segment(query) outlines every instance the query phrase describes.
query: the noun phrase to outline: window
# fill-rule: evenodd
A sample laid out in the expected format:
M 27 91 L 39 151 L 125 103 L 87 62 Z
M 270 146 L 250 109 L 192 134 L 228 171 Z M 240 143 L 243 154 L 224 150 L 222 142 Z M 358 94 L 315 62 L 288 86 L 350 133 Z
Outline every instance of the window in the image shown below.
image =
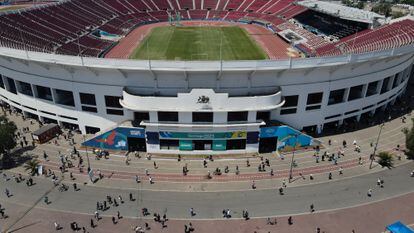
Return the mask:
M 92 105 L 96 106 L 95 94 L 94 96 L 94 94 L 84 93 L 79 93 L 80 97 L 81 104 Z
M 228 112 L 228 117 L 227 117 L 229 122 L 238 121 L 247 121 L 248 117 L 248 112 L 246 111 L 243 111 L 239 112 Z
M 59 104 L 70 106 L 75 106 L 73 95 L 74 94 L 70 91 L 63 90 L 57 89 L 55 89 L 56 97 L 56 98 L 55 102 Z
M 391 77 L 388 77 L 384 79 L 383 84 L 381 88 L 381 90 L 380 94 L 386 93 L 388 90 L 388 85 Z
M 3 89 L 5 88 L 4 85 L 3 79 L 1 74 L 0 77 L 0 88 L 4 88 Z
M 17 91 L 15 83 L 13 79 L 6 77 L 7 82 L 9 87 L 8 91 L 13 92 L 11 93 L 17 94 Z
M 245 149 L 246 147 L 246 139 L 233 139 L 231 140 L 227 140 L 226 143 L 226 149 L 229 150 L 234 150 Z
M 147 112 L 134 112 L 134 121 L 138 122 L 139 124 L 142 120 L 143 121 L 149 120 L 149 113 Z
M 79 119 L 71 117 L 63 115 L 59 115 L 59 117 L 60 117 L 72 120 L 76 121 Z
M 307 106 L 306 108 L 306 111 L 315 110 L 322 108 L 321 107 L 321 105 L 315 105 L 311 106 Z
M 106 109 L 107 114 L 112 115 L 123 115 L 123 110 L 113 109 Z
M 264 122 L 270 121 L 270 117 L 271 115 L 269 111 L 258 111 L 256 116 L 256 120 L 261 120 L 266 121 Z
M 100 128 L 89 126 L 85 126 L 85 130 L 87 134 L 94 134 L 99 132 L 100 130 Z
M 282 115 L 293 114 L 297 112 L 297 109 L 296 108 L 292 108 L 290 109 L 283 109 L 280 111 L 280 115 Z
M 166 150 L 175 150 L 179 148 L 179 140 L 168 140 L 160 139 L 160 149 L 163 150 L 163 149 Z
M 52 95 L 51 93 L 51 89 L 47 87 L 39 86 L 35 86 L 37 91 L 37 97 L 41 99 L 52 101 L 53 101 Z
M 82 111 L 91 112 L 97 113 L 97 108 L 96 107 L 82 106 Z
M 351 101 L 357 99 L 362 98 L 362 95 L 363 85 L 360 85 L 352 87 L 351 86 L 348 98 L 348 101 Z
M 113 96 L 105 96 L 105 103 L 107 107 L 119 108 L 123 108 L 122 107 L 119 102 L 119 101 L 121 97 Z
M 360 109 L 356 109 L 345 113 L 345 115 L 347 115 L 358 112 L 359 110 Z
M 178 112 L 160 112 L 156 113 L 158 114 L 158 121 L 174 122 L 178 122 Z
M 308 104 L 306 105 L 317 104 L 322 102 L 323 92 L 319 92 L 317 93 L 312 93 L 308 94 L 307 103 Z
M 371 96 L 377 94 L 377 90 L 379 81 L 374 81 L 376 82 L 372 82 L 368 84 L 367 93 L 366 92 L 366 97 Z
M 398 86 L 398 81 L 401 74 L 402 76 L 402 73 L 397 73 L 394 79 L 392 86 L 392 88 L 394 88 Z
M 288 107 L 294 107 L 298 105 L 298 95 L 294 95 L 292 96 L 286 96 L 284 97 L 285 101 L 285 104 L 282 106 L 283 108 Z
M 325 116 L 325 120 L 331 119 L 334 118 L 339 117 L 342 115 L 340 114 L 336 114 L 338 115 L 333 115 L 326 117 Z
M 33 95 L 32 89 L 30 84 L 25 82 L 19 81 L 20 90 L 19 92 L 26 95 L 30 96 L 34 96 Z
M 337 90 L 331 91 L 330 94 L 329 98 L 328 105 L 339 104 L 337 103 L 342 103 L 343 101 L 345 90 L 346 89 L 339 89 Z
M 193 122 L 213 122 L 213 113 L 211 112 L 193 112 L 192 114 L 192 118 Z

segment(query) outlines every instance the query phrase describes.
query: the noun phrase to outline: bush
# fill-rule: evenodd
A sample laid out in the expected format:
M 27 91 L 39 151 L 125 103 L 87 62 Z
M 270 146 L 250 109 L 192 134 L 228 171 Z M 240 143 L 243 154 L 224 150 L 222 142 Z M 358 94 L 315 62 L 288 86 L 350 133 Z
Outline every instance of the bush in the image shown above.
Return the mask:
M 379 163 L 382 167 L 386 167 L 390 169 L 392 168 L 394 163 L 394 159 L 392 154 L 388 152 L 381 152 L 377 155 L 378 159 L 378 165 Z

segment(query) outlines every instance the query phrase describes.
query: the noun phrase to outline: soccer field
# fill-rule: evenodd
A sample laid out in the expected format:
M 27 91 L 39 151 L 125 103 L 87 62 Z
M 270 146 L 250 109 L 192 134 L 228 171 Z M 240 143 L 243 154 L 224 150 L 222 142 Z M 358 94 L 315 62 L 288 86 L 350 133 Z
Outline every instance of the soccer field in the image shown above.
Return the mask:
M 249 36 L 245 30 L 235 26 L 231 27 L 211 27 L 207 26 L 197 27 L 182 27 L 166 26 L 152 29 L 151 33 L 143 40 L 130 57 L 132 59 L 172 60 L 220 60 L 221 57 L 224 60 L 259 60 L 266 59 L 267 55 L 263 51 Z

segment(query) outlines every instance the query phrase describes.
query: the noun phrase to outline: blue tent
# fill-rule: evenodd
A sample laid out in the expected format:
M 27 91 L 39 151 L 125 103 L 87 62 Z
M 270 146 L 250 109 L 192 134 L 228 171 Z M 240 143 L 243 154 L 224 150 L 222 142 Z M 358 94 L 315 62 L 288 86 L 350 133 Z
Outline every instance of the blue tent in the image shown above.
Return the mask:
M 390 225 L 388 225 L 386 229 L 391 232 L 394 233 L 414 233 L 414 231 L 410 228 L 399 221 L 396 222 Z

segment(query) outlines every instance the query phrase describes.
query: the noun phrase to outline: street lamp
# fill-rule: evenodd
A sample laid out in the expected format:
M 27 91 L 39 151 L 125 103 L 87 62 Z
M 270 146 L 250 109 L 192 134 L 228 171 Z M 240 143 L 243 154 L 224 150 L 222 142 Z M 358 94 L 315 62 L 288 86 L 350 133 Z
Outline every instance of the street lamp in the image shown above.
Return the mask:
M 291 181 L 293 178 L 293 165 L 295 153 L 297 141 L 297 139 L 299 135 L 300 134 L 296 134 L 294 135 L 295 139 L 294 146 L 292 153 L 292 156 L 290 168 L 289 177 L 289 183 L 291 183 Z
M 371 159 L 369 169 L 373 168 L 372 167 L 373 161 L 374 161 L 376 152 L 380 137 L 382 130 L 385 124 L 386 123 L 382 123 L 380 126 L 379 134 L 378 135 L 375 146 L 374 147 L 373 153 L 370 157 L 370 161 Z
M 86 153 L 88 166 L 87 171 L 89 175 L 90 170 L 91 170 L 89 157 L 88 153 L 88 149 L 86 144 L 84 143 L 86 142 L 85 135 L 83 135 L 83 143 L 86 149 Z

